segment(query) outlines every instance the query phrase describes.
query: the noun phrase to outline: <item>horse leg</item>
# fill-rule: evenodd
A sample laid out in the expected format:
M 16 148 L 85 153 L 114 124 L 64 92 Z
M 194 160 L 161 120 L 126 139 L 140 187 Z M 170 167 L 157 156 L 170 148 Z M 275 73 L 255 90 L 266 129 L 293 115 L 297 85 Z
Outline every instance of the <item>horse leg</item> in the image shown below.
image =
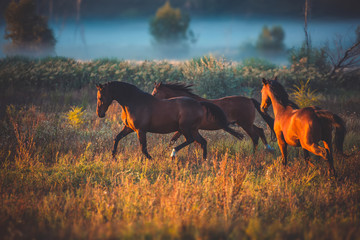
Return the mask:
M 179 138 L 182 134 L 181 134 L 178 130 L 173 136 L 170 141 L 169 146 L 172 146 Z
M 255 131 L 253 127 L 253 125 L 249 126 L 241 126 L 250 137 L 253 143 L 253 153 L 255 153 L 258 143 L 259 136 L 258 135 Z
M 133 130 L 126 126 L 125 125 L 119 134 L 118 134 L 114 140 L 114 144 L 112 154 L 113 157 L 115 158 L 116 153 L 118 144 L 120 140 L 129 134 L 133 132 Z
M 304 159 L 306 163 L 306 165 L 310 165 L 311 167 L 315 167 L 310 161 L 309 151 L 308 151 L 305 149 L 303 149 L 304 157 Z
M 282 156 L 282 160 L 283 160 L 282 162 L 285 167 L 287 164 L 287 144 L 283 136 L 282 132 L 276 134 L 277 136 L 278 143 Z
M 275 149 L 271 147 L 268 143 L 264 133 L 264 130 L 263 129 L 258 127 L 255 125 L 253 125 L 253 127 L 258 136 L 260 136 L 260 137 L 262 141 L 265 146 L 265 150 L 272 152 L 275 150 Z
M 222 129 L 235 137 L 240 140 L 242 140 L 244 138 L 243 134 L 240 133 L 234 130 L 228 126 L 227 126 L 224 128 Z
M 147 143 L 146 136 L 146 132 L 139 130 L 137 132 L 139 141 L 141 146 L 142 152 L 146 157 L 146 158 L 150 159 L 152 158 L 149 154 L 147 150 Z
M 328 174 L 330 175 L 330 174 L 334 176 L 335 178 L 336 176 L 336 175 L 333 163 L 332 146 L 331 139 L 330 141 L 326 141 L 324 140 L 323 142 L 324 146 L 327 151 L 327 157 L 329 168 Z
M 173 150 L 170 156 L 171 157 L 174 159 L 175 157 L 177 152 L 183 148 L 194 142 L 194 138 L 190 135 L 186 134 L 184 134 L 184 136 L 186 140 L 185 142 L 181 144 L 174 148 L 173 149 Z
M 207 141 L 202 137 L 198 131 L 196 131 L 193 135 L 194 138 L 196 142 L 198 142 L 201 146 L 201 147 L 203 150 L 203 160 L 206 160 L 207 158 Z

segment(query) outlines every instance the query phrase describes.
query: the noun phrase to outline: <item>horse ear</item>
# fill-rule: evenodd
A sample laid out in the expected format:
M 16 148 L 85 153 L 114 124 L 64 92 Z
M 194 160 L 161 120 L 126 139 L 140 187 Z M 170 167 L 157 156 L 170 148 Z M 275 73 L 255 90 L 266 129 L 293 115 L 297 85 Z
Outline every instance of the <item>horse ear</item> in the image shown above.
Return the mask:
M 99 90 L 101 90 L 103 87 L 103 85 L 101 84 L 96 84 L 96 88 Z
M 268 81 L 264 78 L 262 79 L 263 85 L 269 84 L 268 83 Z

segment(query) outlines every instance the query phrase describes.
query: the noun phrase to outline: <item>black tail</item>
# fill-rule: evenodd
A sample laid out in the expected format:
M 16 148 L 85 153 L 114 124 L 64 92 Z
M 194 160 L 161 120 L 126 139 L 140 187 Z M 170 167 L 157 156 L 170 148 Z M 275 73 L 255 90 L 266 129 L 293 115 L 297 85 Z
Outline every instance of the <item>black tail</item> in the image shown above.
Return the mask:
M 332 126 L 335 127 L 335 151 L 345 156 L 346 156 L 343 151 L 343 145 L 346 133 L 346 129 L 345 124 L 341 117 L 328 111 L 322 110 L 318 110 L 317 109 L 316 114 L 319 118 L 329 121 Z
M 260 103 L 255 99 L 251 98 L 256 109 L 261 116 L 270 128 L 273 134 L 275 134 L 274 129 L 274 120 L 271 116 L 266 113 L 262 111 L 261 111 L 260 107 Z
M 214 104 L 209 102 L 201 101 L 200 104 L 206 108 L 207 112 L 207 116 L 208 118 L 210 113 L 215 119 L 221 128 L 227 132 L 233 135 L 239 139 L 241 139 L 245 136 L 243 134 L 239 133 L 232 129 L 228 126 L 229 124 L 228 120 L 225 114 L 221 108 Z

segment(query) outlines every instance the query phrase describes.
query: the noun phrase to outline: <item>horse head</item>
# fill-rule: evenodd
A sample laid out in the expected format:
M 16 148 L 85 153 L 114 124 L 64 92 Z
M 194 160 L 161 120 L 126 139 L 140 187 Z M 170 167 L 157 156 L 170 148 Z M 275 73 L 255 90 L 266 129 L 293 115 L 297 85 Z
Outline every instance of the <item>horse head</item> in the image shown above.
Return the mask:
M 261 105 L 260 107 L 262 112 L 266 112 L 268 108 L 269 108 L 271 104 L 271 100 L 269 95 L 270 93 L 270 85 L 272 80 L 266 80 L 264 77 L 262 80 L 263 86 L 261 92 L 262 96 Z M 275 79 L 276 81 L 276 78 Z
M 104 85 L 102 84 L 98 84 L 96 85 L 97 89 L 97 108 L 96 112 L 99 117 L 101 118 L 105 117 L 105 114 L 110 104 L 112 103 L 113 99 L 110 93 L 109 88 L 106 84 Z
M 158 83 L 155 83 L 155 86 L 152 92 L 152 95 L 157 98 L 160 99 L 164 99 L 168 98 L 166 94 L 166 87 L 163 86 L 162 82 Z

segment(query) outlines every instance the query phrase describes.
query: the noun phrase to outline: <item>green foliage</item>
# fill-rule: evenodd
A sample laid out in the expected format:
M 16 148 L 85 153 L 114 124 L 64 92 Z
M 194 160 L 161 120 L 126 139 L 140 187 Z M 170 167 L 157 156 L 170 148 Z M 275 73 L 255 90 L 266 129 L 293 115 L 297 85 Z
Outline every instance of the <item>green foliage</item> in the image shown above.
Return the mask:
M 36 14 L 36 7 L 33 0 L 22 0 L 18 2 L 13 0 L 9 3 L 5 13 L 6 29 L 5 39 L 11 39 L 11 44 L 5 48 L 6 52 L 9 54 L 31 54 L 37 56 L 43 56 L 53 54 L 56 41 L 52 31 L 49 27 L 45 18 Z
M 186 14 L 183 14 L 180 9 L 176 8 L 172 8 L 169 1 L 166 1 L 164 5 L 157 10 L 155 17 L 152 18 L 150 22 L 150 32 L 153 37 L 158 44 L 168 44 L 172 45 L 175 44 L 182 43 L 189 39 L 192 41 L 195 41 L 194 35 L 192 31 L 188 31 L 190 21 L 190 17 Z
M 328 60 L 325 48 L 315 48 L 310 46 L 310 48 L 307 47 L 305 41 L 300 48 L 293 48 L 290 52 L 290 56 L 289 61 L 293 64 L 299 63 L 300 62 L 304 63 L 308 66 L 312 66 L 316 68 L 321 72 L 323 73 L 327 73 L 328 72 L 330 68 L 330 64 Z
M 271 29 L 266 26 L 264 26 L 261 33 L 258 38 L 258 39 L 256 43 L 256 47 L 259 51 L 268 52 L 276 52 L 283 51 L 285 47 L 283 42 L 285 37 L 285 33 L 282 27 L 280 26 L 273 26 Z
M 241 64 L 242 67 L 247 67 L 256 68 L 260 70 L 265 70 L 263 71 L 271 70 L 277 68 L 277 66 L 269 61 L 264 59 L 258 58 L 248 58 L 244 60 L 243 60 Z
M 184 78 L 187 82 L 195 85 L 196 92 L 203 96 L 207 98 L 217 98 L 222 97 L 226 95 L 238 94 L 240 83 L 241 82 L 240 75 L 238 75 L 236 69 L 231 67 L 230 63 L 225 61 L 224 59 L 217 59 L 213 56 L 205 57 L 200 58 L 191 60 L 184 63 L 182 67 L 182 73 Z
M 316 92 L 316 90 L 311 90 L 309 85 L 310 81 L 310 79 L 309 78 L 306 82 L 302 81 L 300 81 L 299 85 L 294 85 L 294 88 L 292 94 L 291 92 L 291 96 L 294 100 L 297 105 L 301 108 L 318 105 L 320 101 L 320 97 Z

